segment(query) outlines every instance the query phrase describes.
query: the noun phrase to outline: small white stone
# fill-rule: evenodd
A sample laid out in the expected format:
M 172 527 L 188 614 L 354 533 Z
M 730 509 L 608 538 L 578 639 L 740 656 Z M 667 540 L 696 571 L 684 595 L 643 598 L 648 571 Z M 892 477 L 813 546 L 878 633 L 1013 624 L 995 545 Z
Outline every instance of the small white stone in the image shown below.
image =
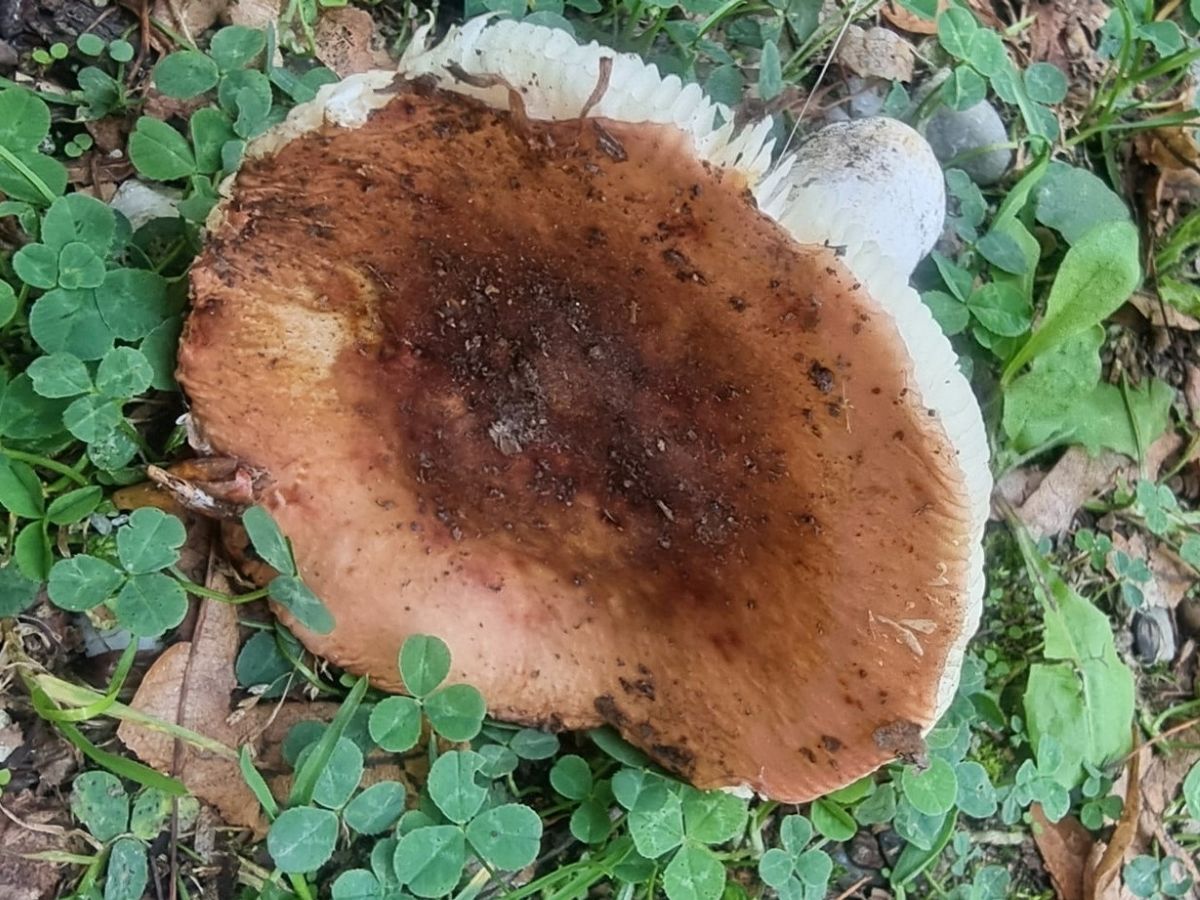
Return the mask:
M 179 192 L 161 188 L 153 188 L 138 180 L 131 178 L 121 184 L 109 204 L 111 208 L 123 214 L 135 230 L 148 222 L 158 218 L 175 218 L 179 217 L 178 206 L 180 199 Z

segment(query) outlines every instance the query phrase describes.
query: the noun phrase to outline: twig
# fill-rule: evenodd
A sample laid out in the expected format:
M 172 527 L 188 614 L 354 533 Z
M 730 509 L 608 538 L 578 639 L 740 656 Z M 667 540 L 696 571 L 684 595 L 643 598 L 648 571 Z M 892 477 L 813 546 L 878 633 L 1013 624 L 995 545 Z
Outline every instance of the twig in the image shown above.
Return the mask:
M 861 0 L 853 0 L 845 19 L 830 48 L 829 52 L 819 72 L 813 88 L 808 94 L 797 117 L 780 154 L 781 157 L 785 156 L 799 128 L 814 95 L 824 79 L 848 30 L 858 13 Z
M 1126 762 L 1133 756 L 1137 754 L 1142 748 L 1151 747 L 1182 731 L 1185 731 L 1194 727 L 1200 723 L 1200 717 L 1195 717 L 1187 720 L 1162 732 L 1147 740 L 1136 749 L 1127 754 L 1122 760 L 1122 765 Z M 1196 880 L 1200 884 L 1200 877 Z
M 130 69 L 128 77 L 131 81 L 140 70 L 150 50 L 151 34 L 150 9 L 150 0 L 139 0 L 138 16 L 139 20 L 139 48 L 138 53 Z
M 869 875 L 861 878 L 837 896 L 834 900 L 845 900 L 865 885 L 872 879 Z

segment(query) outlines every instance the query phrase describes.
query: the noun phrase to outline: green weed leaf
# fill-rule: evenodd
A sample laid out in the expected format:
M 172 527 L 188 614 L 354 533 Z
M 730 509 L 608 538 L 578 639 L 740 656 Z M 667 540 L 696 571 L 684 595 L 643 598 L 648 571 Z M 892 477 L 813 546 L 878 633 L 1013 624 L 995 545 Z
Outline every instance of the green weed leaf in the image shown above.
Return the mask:
M 146 270 L 122 268 L 110 271 L 106 277 L 102 288 L 98 293 L 99 310 L 106 326 L 119 338 L 129 341 L 136 341 L 144 337 L 163 322 L 172 312 L 167 295 L 167 281 L 160 275 Z
M 559 739 L 553 734 L 535 729 L 527 728 L 520 730 L 514 735 L 509 743 L 510 748 L 519 758 L 527 760 L 541 760 L 550 758 L 558 752 L 559 746 Z
M 947 336 L 952 336 L 963 332 L 970 322 L 970 311 L 966 304 L 948 293 L 934 290 L 923 292 L 920 297 L 932 314 L 935 320 Z
M 812 824 L 818 833 L 832 841 L 842 841 L 849 840 L 857 830 L 857 826 L 854 820 L 844 808 L 830 800 L 823 798 L 815 801 L 810 811 Z
M 573 812 L 569 822 L 569 827 L 572 835 L 579 841 L 586 844 L 597 844 L 605 841 L 612 832 L 613 828 L 606 806 L 594 800 L 588 799 L 581 803 Z
M 591 769 L 586 760 L 575 754 L 561 756 L 550 770 L 550 783 L 557 792 L 568 799 L 580 801 L 587 797 L 592 790 L 593 780 Z
M 382 781 L 368 787 L 351 800 L 343 811 L 343 819 L 348 826 L 361 834 L 370 835 L 379 834 L 391 827 L 397 821 L 405 809 L 406 791 L 402 784 L 392 781 Z
M 1130 221 L 1129 211 L 1122 199 L 1098 177 L 1089 171 L 1057 161 L 1050 163 L 1035 187 L 1035 217 L 1040 223 L 1059 231 L 1068 242 L 1074 244 L 1093 228 L 1104 223 Z
M 748 813 L 746 802 L 732 795 L 719 791 L 685 790 L 682 800 L 685 833 L 690 840 L 705 844 L 721 844 L 736 838 L 745 828 Z
M 814 896 L 824 896 L 833 870 L 833 862 L 828 853 L 819 849 L 813 849 L 803 853 L 797 858 L 795 867 L 796 875 L 810 890 Z
M 219 105 L 233 118 L 233 129 L 238 136 L 248 139 L 262 133 L 268 127 L 272 101 L 272 93 L 269 79 L 260 72 L 249 70 L 238 70 L 227 73 L 221 80 L 218 90 Z
M 11 286 L 5 281 L 0 280 L 0 329 L 11 321 L 15 314 L 19 305 L 16 294 Z
M 64 423 L 71 434 L 80 440 L 89 443 L 101 441 L 118 428 L 124 420 L 120 405 L 93 395 L 85 395 L 72 402 L 64 413 L 63 418 Z
M 33 150 L 48 136 L 51 120 L 49 106 L 31 91 L 20 88 L 8 88 L 0 92 L 0 145 L 12 151 Z
M 369 732 L 372 739 L 386 751 L 400 753 L 408 751 L 415 746 L 420 737 L 422 722 L 421 705 L 411 697 L 389 697 L 381 701 L 372 709 L 369 719 Z
M 224 146 L 237 138 L 233 128 L 233 124 L 228 115 L 215 107 L 206 107 L 196 111 L 189 121 L 189 131 L 194 149 L 198 171 L 207 174 L 214 174 L 225 168 L 222 154 Z
M 1032 665 L 1024 696 L 1026 723 L 1035 751 L 1045 736 L 1053 738 L 1062 750 L 1062 760 L 1052 777 L 1065 788 L 1073 788 L 1083 775 L 1085 762 L 1099 768 L 1128 752 L 1131 739 L 1129 725 L 1133 715 L 1134 689 L 1133 677 L 1116 652 L 1109 619 L 1066 584 L 1056 570 L 1041 555 L 1025 530 L 1018 527 L 1015 532 L 1036 595 L 1043 607 L 1045 621 L 1043 654 L 1046 661 Z
M 954 768 L 943 759 L 935 757 L 930 760 L 930 765 L 923 771 L 914 766 L 907 766 L 902 770 L 901 784 L 904 795 L 917 811 L 934 817 L 943 814 L 954 807 L 958 793 L 958 782 Z
M 478 736 L 486 711 L 483 695 L 471 685 L 457 684 L 445 687 L 428 696 L 425 701 L 425 712 L 434 730 L 448 740 L 456 742 L 469 741 Z
M 417 697 L 424 697 L 430 694 L 446 679 L 450 670 L 451 658 L 449 648 L 440 638 L 424 635 L 412 635 L 403 642 L 399 656 L 399 671 L 409 693 Z
M 32 243 L 21 248 L 12 257 L 13 270 L 21 280 L 32 287 L 43 289 L 53 288 L 58 284 L 59 274 L 59 253 L 53 248 L 41 243 Z
M 134 838 L 125 837 L 115 841 L 109 851 L 104 890 L 104 900 L 141 900 L 148 883 L 147 848 L 142 842 Z
M 47 579 L 53 561 L 48 537 L 41 522 L 31 522 L 19 531 L 13 544 L 13 559 L 20 571 L 25 577 L 39 582 Z
M 316 871 L 330 859 L 335 846 L 338 828 L 338 818 L 332 811 L 305 806 L 286 810 L 273 822 L 267 836 L 267 848 L 277 867 L 283 872 L 300 873 Z
M 270 598 L 288 610 L 300 625 L 318 634 L 328 634 L 333 630 L 334 620 L 327 607 L 298 577 L 282 575 L 272 580 L 268 586 Z
M 1096 226 L 1079 239 L 1066 254 L 1050 292 L 1045 315 L 1036 330 L 1016 354 L 1005 370 L 1004 380 L 1007 384 L 1022 367 L 1042 353 L 1102 322 L 1126 300 L 1135 288 L 1140 277 L 1137 231 L 1131 223 L 1116 220 Z
M 99 200 L 81 193 L 74 193 L 55 200 L 48 209 L 42 221 L 41 239 L 48 246 L 60 250 L 72 243 L 83 243 L 102 258 L 110 252 L 115 233 L 115 216 L 112 210 Z
M 978 25 L 973 15 L 965 9 L 952 6 L 943 11 L 937 18 L 937 34 L 939 43 L 946 52 L 957 59 L 968 60 L 971 55 L 972 41 Z
M 980 763 L 973 761 L 963 761 L 958 764 L 955 771 L 958 786 L 956 804 L 963 813 L 977 819 L 985 819 L 995 814 L 998 806 L 996 792 L 986 770 Z
M 123 585 L 113 603 L 113 609 L 119 622 L 137 637 L 156 637 L 179 625 L 187 613 L 187 599 L 183 588 L 175 579 L 157 572 L 133 576 Z
M 657 859 L 680 845 L 684 838 L 683 806 L 679 794 L 657 785 L 657 790 L 643 790 L 628 817 L 628 823 L 630 834 L 639 853 L 648 859 Z
M 385 900 L 385 894 L 377 876 L 367 869 L 348 869 L 339 874 L 330 887 L 332 900 Z
M 1068 83 L 1065 74 L 1055 64 L 1044 62 L 1037 62 L 1030 65 L 1025 71 L 1023 76 L 1026 93 L 1032 100 L 1051 105 L 1059 103 L 1065 98 L 1068 90 Z
M 986 95 L 986 82 L 970 65 L 961 65 L 954 69 L 941 88 L 942 97 L 948 106 L 959 111 L 968 109 L 983 101 Z
M 758 873 L 761 880 L 770 887 L 780 889 L 792 878 L 795 865 L 793 855 L 779 848 L 772 848 L 767 850 L 759 860 Z
M 48 199 L 42 190 L 43 185 L 53 197 L 64 193 L 68 179 L 67 171 L 61 163 L 50 157 L 32 150 L 13 151 L 12 154 L 19 166 L 4 158 L 0 158 L 0 191 L 12 201 L 23 201 L 43 207 Z M 32 173 L 40 184 L 34 184 L 21 169 Z
M 130 516 L 127 525 L 117 532 L 118 553 L 123 566 L 130 574 L 140 574 L 154 572 L 172 565 L 178 561 L 180 549 L 186 539 L 186 529 L 179 519 L 153 507 L 146 507 L 134 511 Z
M 345 806 L 359 785 L 364 769 L 363 753 L 353 741 L 346 737 L 340 737 L 335 745 L 328 761 L 320 770 L 314 787 L 312 798 L 314 802 L 331 809 L 338 809 Z M 315 743 L 301 753 L 296 768 L 302 767 L 307 760 L 307 756 L 316 750 Z
M 531 864 L 536 859 L 541 840 L 543 828 L 540 817 L 530 808 L 520 804 L 510 803 L 491 808 L 474 818 L 466 828 L 466 837 L 474 850 L 487 864 L 504 871 L 517 871 Z
M 138 350 L 131 347 L 118 347 L 106 352 L 97 369 L 95 386 L 100 395 L 111 400 L 127 400 L 149 390 L 153 376 L 153 370 L 145 356 Z
M 476 776 L 483 763 L 483 758 L 473 751 L 448 751 L 440 756 L 430 768 L 427 785 L 430 797 L 438 808 L 449 820 L 458 824 L 464 824 L 477 814 L 487 797 L 487 789 L 478 783 Z
M 107 600 L 122 583 L 124 576 L 117 568 L 102 560 L 88 555 L 78 555 L 55 563 L 50 572 L 47 588 L 51 600 L 62 609 L 74 612 L 82 612 L 92 608 Z
M 414 895 L 425 898 L 434 898 L 449 894 L 461 879 L 466 860 L 466 844 L 463 830 L 455 826 L 430 826 L 416 829 L 404 835 L 397 843 L 393 860 L 394 871 L 399 880 Z
M 44 511 L 44 501 L 42 485 L 34 470 L 24 462 L 0 456 L 0 506 L 21 518 L 32 519 L 40 518 Z
M 70 806 L 72 813 L 87 829 L 93 837 L 102 842 L 108 842 L 127 830 L 129 818 L 129 798 L 119 779 L 113 774 L 103 771 L 88 771 L 77 776 L 72 785 Z
M 814 830 L 810 820 L 800 815 L 789 815 L 784 818 L 780 826 L 780 840 L 786 850 L 794 856 L 798 856 L 812 839 Z
M 155 85 L 159 92 L 174 99 L 190 99 L 216 87 L 220 76 L 218 64 L 205 54 L 191 50 L 182 50 L 167 55 L 155 66 L 153 74 Z
M 976 247 L 979 252 L 989 263 L 1006 272 L 1019 275 L 1029 272 L 1032 267 L 1022 247 L 1014 237 L 1002 230 L 993 230 L 978 241 Z
M 278 572 L 287 575 L 295 575 L 296 571 L 289 544 L 271 514 L 263 506 L 252 506 L 243 513 L 242 522 L 253 545 L 255 550 L 264 561 Z
M 27 578 L 15 566 L 11 564 L 0 569 L 0 617 L 10 617 L 18 615 L 30 607 L 36 599 L 40 585 L 38 581 Z
M 249 64 L 263 51 L 266 41 L 264 33 L 257 29 L 234 25 L 222 28 L 213 35 L 209 48 L 209 53 L 218 66 L 225 71 L 240 68 Z
M 994 334 L 1006 337 L 1020 336 L 1029 330 L 1032 312 L 1028 301 L 1016 287 L 1008 283 L 992 282 L 981 286 L 970 295 L 966 304 L 970 312 L 980 324 Z
M 54 398 L 69 398 L 92 390 L 92 382 L 88 370 L 81 360 L 69 353 L 53 353 L 33 359 L 26 371 L 32 380 L 34 390 L 43 397 Z
M 764 41 L 760 63 L 758 85 L 759 97 L 764 101 L 770 101 L 776 97 L 782 92 L 783 84 L 781 61 L 779 50 L 775 40 Z
M 287 685 L 288 678 L 295 666 L 280 652 L 275 634 L 261 631 L 255 633 L 243 646 L 239 652 L 235 664 L 235 672 L 239 685 L 248 688 L 258 688 L 261 696 L 269 698 L 281 696 Z M 295 765 L 296 757 L 288 759 L 290 764 Z M 298 723 L 297 728 L 308 723 Z M 287 746 L 285 741 L 285 756 Z
M 673 857 L 663 873 L 663 888 L 669 900 L 718 900 L 724 891 L 726 879 L 725 867 L 706 847 L 686 844 Z
M 186 828 L 189 821 L 194 822 L 199 812 L 198 802 L 194 797 L 182 798 L 174 798 L 157 788 L 145 787 L 135 796 L 130 818 L 130 830 L 133 835 L 147 842 L 152 841 L 170 825 L 174 803 L 179 802 L 180 828 Z
M 91 289 L 70 291 L 60 288 L 48 292 L 36 301 L 30 313 L 30 332 L 41 348 L 48 353 L 70 353 L 85 361 L 100 359 L 113 345 L 114 335 L 103 318 L 97 302 L 97 290 Z
M 138 119 L 134 132 L 130 136 L 128 144 L 130 158 L 139 173 L 150 179 L 168 181 L 184 178 L 197 172 L 196 161 L 186 139 L 170 125 L 148 116 L 143 116 Z

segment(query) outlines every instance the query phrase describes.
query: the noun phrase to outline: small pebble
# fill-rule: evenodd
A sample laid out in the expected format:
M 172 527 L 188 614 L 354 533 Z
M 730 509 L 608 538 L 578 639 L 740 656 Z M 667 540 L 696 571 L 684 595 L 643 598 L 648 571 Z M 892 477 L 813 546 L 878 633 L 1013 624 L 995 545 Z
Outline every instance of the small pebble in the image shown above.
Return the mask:
M 180 199 L 179 191 L 151 186 L 132 178 L 123 182 L 110 202 L 111 208 L 122 213 L 129 221 L 134 230 L 156 218 L 174 218 L 179 216 L 177 205 Z
M 905 844 L 904 840 L 896 831 L 889 829 L 877 834 L 878 844 L 884 858 L 889 866 L 894 867 Z
M 850 98 L 848 104 L 850 118 L 865 118 L 881 114 L 883 109 L 887 93 L 891 83 L 865 79 L 857 76 L 851 76 L 846 79 L 847 90 Z
M 867 831 L 861 829 L 850 842 L 848 850 L 848 856 L 853 863 L 861 868 L 877 870 L 885 866 L 886 862 L 880 850 L 879 844 L 874 835 Z
M 1139 661 L 1146 665 L 1169 662 L 1174 658 L 1176 651 L 1175 631 L 1170 612 L 1165 607 L 1152 606 L 1134 613 L 1132 624 L 1132 648 Z
M 1007 128 L 997 112 L 986 100 L 960 112 L 942 105 L 925 126 L 924 133 L 939 160 L 944 163 L 964 153 L 1008 142 Z M 976 184 L 987 185 L 996 182 L 1007 172 L 1012 160 L 1012 152 L 1007 149 L 994 149 L 956 162 L 955 167 L 962 169 Z

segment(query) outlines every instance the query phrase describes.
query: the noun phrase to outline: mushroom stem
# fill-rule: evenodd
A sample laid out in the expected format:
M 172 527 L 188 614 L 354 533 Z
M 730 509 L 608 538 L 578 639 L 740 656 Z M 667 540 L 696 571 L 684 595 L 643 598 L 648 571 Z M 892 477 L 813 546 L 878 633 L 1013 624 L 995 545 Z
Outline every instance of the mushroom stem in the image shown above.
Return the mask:
M 921 258 L 931 250 L 942 232 L 945 209 L 943 175 L 934 153 L 923 137 L 907 125 L 889 118 L 870 118 L 832 124 L 820 130 L 799 149 L 791 161 L 786 183 L 788 205 L 795 213 L 788 226 L 797 240 L 856 246 L 871 241 L 894 266 L 906 281 Z

